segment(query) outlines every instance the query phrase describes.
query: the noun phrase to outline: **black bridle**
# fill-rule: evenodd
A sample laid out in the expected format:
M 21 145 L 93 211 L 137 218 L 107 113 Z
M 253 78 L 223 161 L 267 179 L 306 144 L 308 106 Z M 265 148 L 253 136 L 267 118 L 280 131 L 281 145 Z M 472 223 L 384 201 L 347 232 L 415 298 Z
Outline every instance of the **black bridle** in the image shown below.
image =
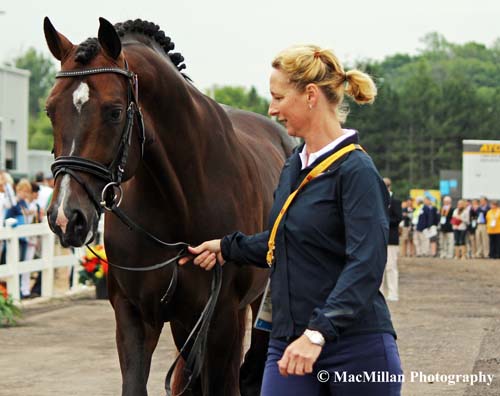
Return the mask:
M 145 132 L 142 113 L 138 104 L 138 78 L 137 74 L 129 70 L 125 60 L 125 68 L 106 67 L 82 69 L 69 71 L 60 71 L 56 74 L 56 78 L 72 78 L 107 73 L 118 74 L 127 77 L 127 102 L 126 121 L 115 157 L 108 166 L 86 158 L 75 156 L 60 156 L 56 158 L 51 167 L 55 180 L 60 174 L 68 174 L 82 186 L 95 206 L 100 217 L 104 209 L 113 213 L 130 229 L 144 235 L 158 244 L 170 248 L 175 247 L 180 249 L 176 256 L 161 263 L 145 267 L 126 267 L 115 264 L 103 259 L 88 245 L 89 250 L 100 259 L 106 262 L 112 267 L 121 270 L 146 272 L 160 269 L 177 262 L 180 258 L 188 255 L 188 244 L 184 242 L 170 243 L 164 242 L 147 231 L 129 218 L 119 207 L 123 194 L 121 186 L 130 148 L 134 120 L 138 121 L 141 161 L 144 156 Z M 191 349 L 186 357 L 184 373 L 187 378 L 186 384 L 180 395 L 190 388 L 194 380 L 198 378 L 201 372 L 201 365 L 205 357 L 209 326 L 213 315 L 222 283 L 222 268 L 217 262 L 212 280 L 210 296 L 199 318 L 180 351 L 179 355 L 170 368 L 165 381 L 166 395 L 171 395 L 170 383 L 173 372 L 180 356 L 184 356 L 187 348 Z M 97 199 L 79 175 L 80 172 L 87 173 L 107 182 L 101 193 L 101 200 Z M 161 303 L 165 304 L 171 301 L 176 288 L 178 276 L 178 265 L 175 265 L 171 280 L 167 290 L 161 299 Z
M 60 156 L 56 158 L 51 167 L 55 180 L 59 174 L 68 174 L 74 178 L 84 189 L 91 199 L 99 214 L 102 213 L 102 208 L 110 208 L 118 194 L 112 194 L 108 201 L 109 205 L 105 206 L 106 200 L 106 194 L 109 189 L 118 189 L 121 194 L 121 189 L 120 185 L 124 174 L 129 152 L 134 121 L 137 120 L 139 132 L 140 155 L 142 160 L 144 155 L 145 137 L 145 132 L 142 113 L 138 104 L 138 79 L 137 74 L 129 70 L 125 60 L 125 69 L 110 67 L 91 68 L 68 71 L 60 71 L 56 74 L 56 78 L 70 78 L 109 73 L 122 75 L 127 78 L 127 100 L 126 121 L 115 156 L 111 163 L 107 166 L 95 161 L 86 158 L 75 156 Z M 76 173 L 76 172 L 82 172 L 93 175 L 107 183 L 102 192 L 100 202 Z

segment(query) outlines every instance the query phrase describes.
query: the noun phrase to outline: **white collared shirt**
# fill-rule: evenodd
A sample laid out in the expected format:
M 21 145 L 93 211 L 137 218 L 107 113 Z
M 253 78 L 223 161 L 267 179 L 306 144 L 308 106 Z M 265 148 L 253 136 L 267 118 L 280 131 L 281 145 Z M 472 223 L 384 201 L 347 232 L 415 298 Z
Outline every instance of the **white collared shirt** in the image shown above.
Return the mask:
M 343 141 L 352 136 L 357 132 L 352 129 L 342 129 L 343 135 L 334 140 L 328 144 L 318 151 L 310 154 L 307 159 L 307 145 L 304 145 L 303 150 L 299 154 L 301 161 L 302 165 L 301 169 L 307 168 L 306 167 L 311 164 L 318 158 L 327 152 L 334 149 L 336 147 Z

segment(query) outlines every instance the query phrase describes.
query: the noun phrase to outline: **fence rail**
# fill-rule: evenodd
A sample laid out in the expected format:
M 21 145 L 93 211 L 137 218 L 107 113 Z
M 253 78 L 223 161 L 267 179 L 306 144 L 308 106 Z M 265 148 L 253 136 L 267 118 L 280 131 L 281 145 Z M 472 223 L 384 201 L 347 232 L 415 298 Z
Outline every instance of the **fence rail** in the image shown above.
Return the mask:
M 72 287 L 77 286 L 78 280 L 78 270 L 80 265 L 79 258 L 83 256 L 83 248 L 78 248 L 74 249 L 73 253 L 65 254 L 57 254 L 55 250 L 56 239 L 46 222 L 37 224 L 23 225 L 14 228 L 6 227 L 0 229 L 0 240 L 4 241 L 6 249 L 6 263 L 0 266 L 0 279 L 6 280 L 8 292 L 14 300 L 19 300 L 20 296 L 20 273 L 42 271 L 41 294 L 42 297 L 52 297 L 54 294 L 54 269 L 59 268 L 68 267 L 73 269 L 73 275 Z M 40 237 L 41 246 L 40 253 L 40 258 L 24 261 L 20 261 L 19 252 L 19 238 L 34 236 Z M 103 231 L 102 221 L 98 230 Z

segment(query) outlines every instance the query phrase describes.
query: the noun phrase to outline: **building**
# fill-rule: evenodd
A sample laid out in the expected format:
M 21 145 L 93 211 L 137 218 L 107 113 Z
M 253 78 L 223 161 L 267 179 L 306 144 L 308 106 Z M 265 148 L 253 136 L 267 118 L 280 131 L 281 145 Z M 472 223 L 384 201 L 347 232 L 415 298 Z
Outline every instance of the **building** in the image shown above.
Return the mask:
M 30 72 L 10 67 L 0 66 L 0 168 L 8 171 L 14 176 L 23 176 L 29 174 L 28 155 L 28 128 L 29 84 Z
M 465 198 L 478 198 L 481 196 L 485 196 L 490 199 L 500 199 L 500 184 L 498 183 L 500 166 L 500 140 L 463 140 L 463 167 L 462 171 L 463 177 L 463 187 L 462 196 Z

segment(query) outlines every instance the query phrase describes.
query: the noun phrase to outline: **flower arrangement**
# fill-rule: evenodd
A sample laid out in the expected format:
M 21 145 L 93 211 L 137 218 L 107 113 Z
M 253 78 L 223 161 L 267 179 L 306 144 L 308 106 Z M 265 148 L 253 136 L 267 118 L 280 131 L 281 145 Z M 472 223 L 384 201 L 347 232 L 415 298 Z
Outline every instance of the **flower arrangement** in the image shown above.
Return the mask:
M 18 307 L 14 305 L 13 299 L 7 292 L 6 287 L 2 284 L 0 284 L 0 327 L 14 325 L 16 324 L 16 317 L 20 317 L 21 313 Z
M 83 284 L 92 284 L 96 285 L 106 278 L 108 271 L 108 263 L 104 260 L 107 260 L 105 250 L 103 245 L 97 245 L 92 248 L 97 255 L 96 255 L 86 247 L 86 254 L 80 261 L 83 268 L 79 272 L 79 282 Z

